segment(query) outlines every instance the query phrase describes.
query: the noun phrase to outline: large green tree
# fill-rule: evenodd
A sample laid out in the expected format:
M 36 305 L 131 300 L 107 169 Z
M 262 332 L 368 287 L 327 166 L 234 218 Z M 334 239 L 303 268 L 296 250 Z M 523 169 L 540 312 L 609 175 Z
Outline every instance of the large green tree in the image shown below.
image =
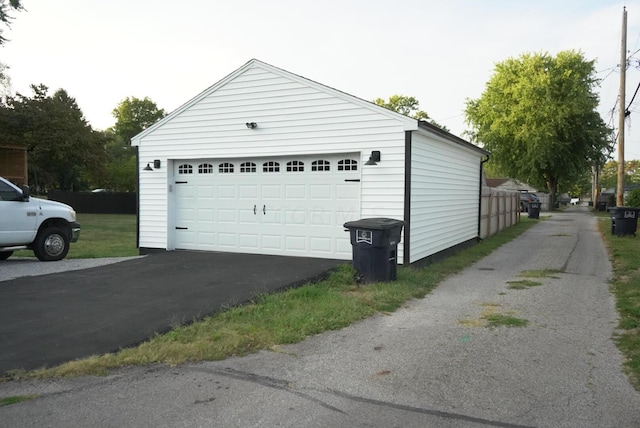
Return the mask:
M 116 123 L 113 128 L 113 132 L 129 144 L 131 138 L 161 119 L 166 115 L 165 110 L 157 107 L 156 103 L 147 97 L 141 99 L 134 97 L 128 97 L 121 101 L 112 113 L 116 120 Z
M 25 96 L 19 93 L 12 97 L 8 97 L 5 105 L 0 107 L 0 126 L 2 130 L 0 141 L 27 146 L 29 162 L 29 181 L 39 192 L 50 189 L 73 190 L 83 190 L 87 188 L 91 175 L 102 168 L 104 161 L 104 138 L 92 129 L 85 119 L 74 98 L 70 97 L 65 90 L 59 89 L 49 97 L 47 87 L 43 85 L 32 85 L 33 96 Z
M 606 162 L 602 168 L 600 175 L 600 188 L 616 188 L 617 184 L 618 162 L 613 160 Z M 625 162 L 625 176 L 624 180 L 625 184 L 640 184 L 640 160 L 630 160 Z
M 0 0 L 0 23 L 8 27 L 13 18 L 11 14 L 14 11 L 19 11 L 24 10 L 22 4 L 22 0 Z M 4 29 L 0 28 L 0 46 L 7 42 L 7 39 L 2 36 L 3 30 Z
M 419 102 L 415 97 L 400 95 L 397 94 L 390 97 L 388 102 L 381 98 L 376 98 L 373 103 L 409 117 L 420 120 L 426 121 L 448 132 L 448 128 L 435 122 L 425 111 L 420 110 L 419 106 Z
M 131 138 L 161 119 L 166 115 L 165 110 L 160 108 L 148 97 L 141 99 L 134 97 L 127 97 L 114 108 L 112 113 L 116 120 L 115 125 L 106 131 L 105 135 L 108 141 L 106 148 L 108 160 L 106 166 L 104 175 L 100 186 L 119 191 L 135 191 L 137 185 L 135 148 L 131 147 L 130 142 Z
M 492 161 L 498 164 L 499 169 L 511 177 L 538 187 L 547 187 L 553 202 L 560 186 L 566 191 L 589 170 L 594 163 L 604 164 L 605 153 L 612 142 L 612 130 L 607 127 L 597 111 L 599 100 L 594 88 L 597 83 L 594 66 L 595 62 L 586 60 L 581 52 L 563 50 L 554 57 L 546 53 L 526 54 L 498 63 L 480 98 L 466 101 L 466 119 L 471 128 L 468 134 L 472 141 L 490 151 Z

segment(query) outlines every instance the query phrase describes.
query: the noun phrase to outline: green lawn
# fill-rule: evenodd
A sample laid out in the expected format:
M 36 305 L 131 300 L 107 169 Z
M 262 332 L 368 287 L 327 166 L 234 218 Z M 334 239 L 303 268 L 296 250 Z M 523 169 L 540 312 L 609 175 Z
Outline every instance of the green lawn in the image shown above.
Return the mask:
M 616 298 L 616 303 L 620 318 L 616 340 L 619 348 L 626 356 L 625 366 L 636 388 L 640 391 L 640 249 L 640 237 L 628 236 L 620 237 L 611 235 L 611 220 L 608 213 L 595 211 L 599 218 L 599 227 L 610 254 L 613 266 L 613 277 L 611 281 L 611 288 Z
M 81 227 L 80 238 L 76 243 L 72 243 L 67 258 L 90 258 L 113 257 L 132 256 L 139 255 L 136 246 L 136 215 L 108 214 L 77 214 L 77 220 Z M 33 257 L 33 251 L 22 250 L 15 253 L 14 257 Z

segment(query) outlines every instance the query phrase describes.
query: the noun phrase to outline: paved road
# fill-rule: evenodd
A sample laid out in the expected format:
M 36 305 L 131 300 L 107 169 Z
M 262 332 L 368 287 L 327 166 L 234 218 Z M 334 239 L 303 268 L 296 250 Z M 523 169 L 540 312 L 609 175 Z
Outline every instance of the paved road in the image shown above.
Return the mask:
M 0 422 L 9 427 L 125 426 L 148 427 L 510 427 L 640 427 L 640 397 L 622 372 L 622 358 L 611 338 L 616 326 L 616 314 L 607 281 L 611 271 L 607 255 L 595 227 L 595 219 L 580 207 L 571 208 L 535 226 L 520 238 L 504 246 L 458 275 L 450 277 L 426 298 L 414 301 L 392 315 L 378 315 L 342 330 L 314 336 L 301 343 L 282 347 L 276 352 L 262 352 L 246 357 L 169 368 L 161 366 L 119 370 L 108 377 L 0 384 L 0 396 L 36 393 L 43 394 L 41 398 L 0 408 Z M 532 269 L 557 269 L 563 272 L 543 280 L 543 285 L 522 290 L 508 289 L 508 282 L 520 280 L 519 273 Z M 530 321 L 527 328 L 486 328 L 481 317 L 491 312 L 507 314 Z

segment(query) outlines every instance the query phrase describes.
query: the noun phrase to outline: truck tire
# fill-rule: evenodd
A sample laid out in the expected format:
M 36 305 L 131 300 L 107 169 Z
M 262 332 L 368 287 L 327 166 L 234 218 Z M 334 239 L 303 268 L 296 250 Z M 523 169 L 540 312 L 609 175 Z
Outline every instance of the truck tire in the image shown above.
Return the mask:
M 13 251 L 0 251 L 0 261 L 8 259 L 13 253 Z
M 69 250 L 69 240 L 67 231 L 59 227 L 48 227 L 40 232 L 34 241 L 33 250 L 37 258 L 41 261 L 55 261 L 62 260 L 67 254 Z

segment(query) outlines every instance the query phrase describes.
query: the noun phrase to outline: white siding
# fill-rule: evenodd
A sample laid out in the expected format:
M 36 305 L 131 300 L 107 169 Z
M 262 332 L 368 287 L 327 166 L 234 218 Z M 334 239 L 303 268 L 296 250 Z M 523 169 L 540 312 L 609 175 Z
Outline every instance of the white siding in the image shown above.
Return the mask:
M 404 135 L 408 119 L 367 106 L 359 100 L 259 62 L 250 64 L 198 96 L 156 126 L 134 138 L 134 143 L 139 146 L 140 188 L 140 247 L 172 249 L 171 234 L 173 214 L 168 212 L 171 205 L 171 196 L 166 195 L 173 178 L 167 169 L 173 160 L 204 158 L 233 158 L 354 152 L 360 152 L 362 169 L 361 202 L 361 217 L 388 217 L 403 219 L 404 210 Z M 376 166 L 364 166 L 372 150 L 379 150 L 382 154 L 382 161 Z M 160 159 L 163 167 L 154 171 L 143 171 L 144 166 L 155 159 Z M 245 122 L 256 122 L 258 127 L 252 130 L 245 126 Z
M 478 233 L 480 153 L 451 142 L 446 142 L 436 136 L 427 136 L 415 131 L 412 137 L 411 200 L 410 239 L 410 263 L 414 262 L 456 245 L 477 237 Z

